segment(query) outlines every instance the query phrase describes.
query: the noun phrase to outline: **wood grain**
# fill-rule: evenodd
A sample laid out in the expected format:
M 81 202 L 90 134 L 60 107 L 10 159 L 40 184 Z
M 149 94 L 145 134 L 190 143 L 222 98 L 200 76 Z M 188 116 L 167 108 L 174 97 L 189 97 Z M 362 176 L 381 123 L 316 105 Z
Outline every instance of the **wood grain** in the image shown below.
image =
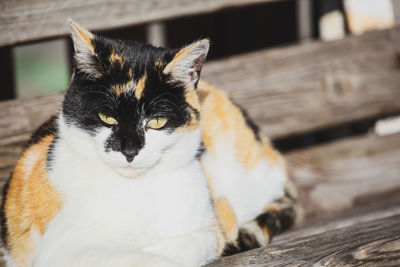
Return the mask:
M 272 137 L 283 137 L 287 135 L 306 132 L 319 128 L 330 127 L 348 121 L 362 119 L 384 113 L 400 112 L 400 70 L 395 63 L 395 57 L 400 48 L 400 28 L 391 30 L 373 32 L 357 37 L 353 36 L 339 41 L 329 42 L 315 42 L 284 48 L 270 49 L 234 57 L 210 63 L 204 69 L 202 77 L 230 93 L 236 102 L 245 107 L 266 134 Z
M 294 152 L 288 154 L 289 169 L 299 191 L 299 220 L 315 216 L 349 209 L 355 206 L 368 204 L 380 201 L 386 201 L 390 199 L 400 199 L 400 134 L 390 136 L 378 137 L 371 135 L 349 138 L 332 143 Z
M 112 29 L 118 27 L 134 25 L 196 14 L 216 11 L 220 9 L 236 7 L 246 5 L 276 1 L 278 0 L 204 0 L 200 1 L 188 0 L 165 0 L 161 1 L 153 0 L 88 0 L 84 1 L 76 0 L 33 0 L 19 1 L 5 0 L 0 2 L 0 46 L 9 45 L 46 38 L 64 36 L 69 34 L 68 28 L 66 24 L 67 19 L 71 18 L 75 20 L 83 26 L 91 30 L 99 30 Z
M 23 99 L 1 102 L 0 105 L 0 145 L 19 144 L 27 141 L 30 135 L 35 129 L 58 111 L 60 107 L 63 97 L 62 93 L 48 96 L 27 99 Z
M 228 257 L 222 258 L 208 265 L 209 267 L 226 266 L 273 266 L 277 267 L 282 266 L 336 266 L 400 266 L 400 223 L 399 225 L 400 214 L 398 210 L 390 216 L 376 220 L 354 224 L 338 229 L 288 240 L 283 240 L 267 247 L 254 250 Z
M 271 243 L 284 242 L 309 236 L 321 234 L 330 231 L 369 222 L 380 219 L 391 217 L 395 215 L 400 215 L 400 200 L 386 201 L 382 203 L 374 203 L 364 206 L 358 207 L 354 207 L 351 209 L 334 213 L 326 214 L 322 214 L 312 218 L 308 218 L 308 219 L 295 225 L 290 229 L 274 237 Z

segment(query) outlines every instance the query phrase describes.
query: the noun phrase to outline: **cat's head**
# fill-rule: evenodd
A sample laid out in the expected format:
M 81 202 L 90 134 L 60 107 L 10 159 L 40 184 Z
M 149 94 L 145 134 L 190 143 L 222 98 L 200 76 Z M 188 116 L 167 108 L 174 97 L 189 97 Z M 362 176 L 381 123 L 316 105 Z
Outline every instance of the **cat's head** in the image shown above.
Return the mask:
M 75 52 L 73 76 L 63 104 L 62 117 L 65 125 L 89 139 L 95 151 L 105 162 L 126 176 L 134 176 L 162 164 L 172 165 L 194 157 L 200 142 L 199 118 L 200 112 L 200 104 L 196 91 L 201 69 L 209 48 L 209 40 L 202 40 L 180 49 L 161 48 L 130 41 L 113 40 L 92 34 L 71 21 L 70 23 Z

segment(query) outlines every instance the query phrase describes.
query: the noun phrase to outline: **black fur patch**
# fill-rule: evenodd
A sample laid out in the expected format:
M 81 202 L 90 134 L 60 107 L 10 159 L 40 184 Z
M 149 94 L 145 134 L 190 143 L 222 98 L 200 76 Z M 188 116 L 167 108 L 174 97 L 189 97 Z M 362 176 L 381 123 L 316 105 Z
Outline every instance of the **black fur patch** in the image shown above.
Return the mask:
M 222 256 L 228 256 L 239 253 L 243 252 L 260 247 L 260 245 L 253 234 L 248 232 L 244 229 L 240 229 L 238 237 L 236 242 L 237 244 L 228 243 L 225 247 L 223 251 Z
M 54 158 L 54 149 L 55 145 L 59 138 L 58 134 L 55 134 L 55 136 L 50 145 L 48 150 L 46 162 L 46 167 L 48 171 L 51 171 L 52 169 L 52 162 Z
M 295 216 L 295 211 L 293 206 L 290 205 L 286 207 L 281 209 L 279 213 L 272 210 L 264 212 L 255 218 L 256 222 L 260 228 L 267 229 L 269 233 L 271 238 L 276 235 L 287 229 L 294 224 Z M 236 241 L 237 245 L 231 244 L 227 244 L 223 251 L 222 256 L 227 256 L 235 254 L 260 247 L 260 245 L 254 235 L 245 229 L 241 228 L 239 231 L 238 237 Z M 276 201 L 279 202 L 279 200 Z
M 251 119 L 246 110 L 231 99 L 232 103 L 234 103 L 240 110 L 244 118 L 247 125 L 252 131 L 254 134 L 257 141 L 261 141 L 260 136 L 260 130 L 257 124 L 256 125 L 252 119 Z
M 28 146 L 27 147 L 37 143 L 43 138 L 46 136 L 51 135 L 55 135 L 57 131 L 56 118 L 56 116 L 52 116 L 52 117 L 40 126 L 32 135 L 26 146 Z
M 276 212 L 272 211 L 268 211 L 266 212 L 265 212 L 260 215 L 255 219 L 258 225 L 262 228 L 267 228 L 269 231 L 271 235 L 275 235 L 281 233 L 283 229 L 282 228 L 281 219 L 279 215 Z
M 245 251 L 260 247 L 260 245 L 253 234 L 248 232 L 244 229 L 240 229 L 239 231 L 238 244 L 241 251 Z
M 170 133 L 175 129 L 187 123 L 192 119 L 190 113 L 191 108 L 185 100 L 185 89 L 182 83 L 172 82 L 169 74 L 164 74 L 162 67 L 172 60 L 178 50 L 156 47 L 135 42 L 114 40 L 96 36 L 92 42 L 95 49 L 95 55 L 92 59 L 96 65 L 96 69 L 101 71 L 101 77 L 97 78 L 89 77 L 79 70 L 79 64 L 75 64 L 74 77 L 66 94 L 63 104 L 63 111 L 66 123 L 75 125 L 93 135 L 102 127 L 110 127 L 113 133 L 106 142 L 105 151 L 138 151 L 145 146 L 145 130 L 143 126 L 146 121 L 155 118 L 167 118 L 167 124 L 161 129 Z M 115 85 L 135 84 L 146 75 L 143 91 L 140 98 L 136 99 L 134 90 L 118 93 L 112 89 Z M 99 113 L 113 117 L 119 122 L 115 125 L 106 125 L 99 117 Z M 110 61 L 113 55 L 118 55 L 118 60 Z
M 295 212 L 293 207 L 282 208 L 278 213 L 274 211 L 267 211 L 263 213 L 256 218 L 256 221 L 260 227 L 264 228 L 268 228 L 269 231 L 272 236 L 276 235 L 286 230 L 293 225 L 295 218 Z
M 203 142 L 201 142 L 201 144 L 198 149 L 196 156 L 197 159 L 200 159 L 202 155 L 203 155 L 206 150 Z
M 291 227 L 294 224 L 296 215 L 295 211 L 293 207 L 290 208 L 282 209 L 280 215 L 281 225 L 282 229 L 280 230 L 284 231 Z
M 226 244 L 222 253 L 221 256 L 228 256 L 236 254 L 241 252 L 239 247 L 231 243 L 227 243 L 229 244 Z
M 0 214 L 0 219 L 1 235 L 1 239 L 3 244 L 7 249 L 9 248 L 8 246 L 7 237 L 8 233 L 6 220 L 5 213 L 5 206 L 7 194 L 9 188 L 10 180 L 11 182 L 12 173 L 9 178 L 3 188 L 2 195 L 1 207 Z

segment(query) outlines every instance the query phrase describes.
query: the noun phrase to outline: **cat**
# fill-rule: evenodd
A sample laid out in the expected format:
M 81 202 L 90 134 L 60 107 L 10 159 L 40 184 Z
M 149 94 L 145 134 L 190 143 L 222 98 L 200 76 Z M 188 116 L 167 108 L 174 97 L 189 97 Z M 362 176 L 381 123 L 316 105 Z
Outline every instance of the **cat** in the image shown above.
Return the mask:
M 4 254 L 8 266 L 201 266 L 220 256 L 229 255 L 268 244 L 273 236 L 288 228 L 294 222 L 296 193 L 289 179 L 284 159 L 242 109 L 235 104 L 226 93 L 199 79 L 201 70 L 209 49 L 209 39 L 204 39 L 179 49 L 162 48 L 131 41 L 114 40 L 95 35 L 70 20 L 71 33 L 74 46 L 74 71 L 60 111 L 35 132 L 19 160 L 4 190 L 2 208 L 2 238 L 5 245 Z

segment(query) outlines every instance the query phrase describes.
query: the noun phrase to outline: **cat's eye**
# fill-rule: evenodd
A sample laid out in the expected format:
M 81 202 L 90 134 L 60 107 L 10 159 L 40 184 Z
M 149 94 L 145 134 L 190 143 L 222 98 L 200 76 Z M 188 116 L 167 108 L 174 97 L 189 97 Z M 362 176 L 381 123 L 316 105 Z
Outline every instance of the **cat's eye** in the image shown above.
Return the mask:
M 98 114 L 101 120 L 105 123 L 109 125 L 116 125 L 118 123 L 116 119 L 110 116 L 108 116 L 104 115 L 106 114 L 100 113 Z
M 166 118 L 154 118 L 156 119 L 152 119 L 148 121 L 146 126 L 149 128 L 154 129 L 161 129 L 166 124 L 167 120 Z

